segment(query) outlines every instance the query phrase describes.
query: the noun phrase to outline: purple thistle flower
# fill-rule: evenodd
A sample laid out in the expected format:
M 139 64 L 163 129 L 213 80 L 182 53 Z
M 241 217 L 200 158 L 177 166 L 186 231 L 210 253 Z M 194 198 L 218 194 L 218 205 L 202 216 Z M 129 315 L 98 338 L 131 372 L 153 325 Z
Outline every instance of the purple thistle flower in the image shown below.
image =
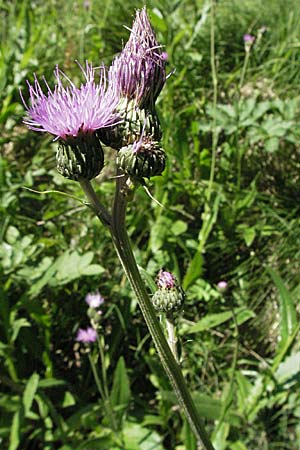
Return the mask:
M 222 280 L 217 283 L 217 287 L 219 291 L 223 292 L 227 289 L 228 285 L 228 283 L 226 281 Z
M 243 39 L 246 45 L 248 42 L 248 44 L 252 44 L 255 40 L 255 36 L 254 36 L 250 34 L 245 34 L 243 37 Z
M 134 100 L 139 107 L 153 109 L 155 101 L 163 87 L 166 80 L 166 68 L 167 53 L 162 51 L 160 46 L 157 41 L 145 8 L 136 12 L 136 16 L 129 39 L 119 56 L 114 59 L 109 71 L 109 84 L 113 86 L 117 91 L 120 98 L 125 97 L 130 100 Z
M 76 341 L 86 343 L 92 343 L 96 341 L 97 339 L 97 332 L 94 328 L 90 327 L 86 328 L 88 329 L 79 329 L 76 336 Z
M 171 289 L 175 287 L 176 285 L 176 279 L 174 275 L 168 271 L 160 270 L 158 274 L 157 280 L 157 284 L 158 288 L 163 289 Z
M 27 106 L 21 92 L 21 97 L 27 112 L 27 116 L 23 122 L 30 128 L 35 131 L 40 131 L 47 132 L 55 136 L 56 139 L 60 138 L 65 141 L 72 140 L 80 135 L 88 134 L 92 133 L 101 128 L 108 127 L 119 122 L 119 118 L 113 113 L 118 102 L 118 98 L 111 89 L 106 92 L 106 80 L 105 71 L 102 67 L 100 74 L 99 84 L 96 85 L 93 66 L 86 63 L 86 71 L 80 66 L 85 78 L 86 82 L 78 88 L 74 84 L 57 66 L 54 73 L 57 83 L 52 91 L 44 77 L 44 81 L 47 89 L 47 94 L 44 93 L 36 76 L 32 86 L 28 81 L 30 100 L 30 106 Z M 63 84 L 63 78 L 70 84 L 66 88 Z
M 98 291 L 94 293 L 88 293 L 85 298 L 86 303 L 88 304 L 90 308 L 97 308 L 104 302 L 104 298 L 102 297 Z

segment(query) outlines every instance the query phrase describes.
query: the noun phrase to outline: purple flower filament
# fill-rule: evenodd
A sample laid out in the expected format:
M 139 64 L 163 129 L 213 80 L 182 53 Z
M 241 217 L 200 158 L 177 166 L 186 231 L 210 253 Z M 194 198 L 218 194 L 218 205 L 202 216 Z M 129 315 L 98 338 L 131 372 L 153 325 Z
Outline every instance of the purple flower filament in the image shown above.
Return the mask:
M 55 139 L 59 139 L 68 140 L 68 138 L 76 138 L 79 134 L 92 133 L 101 128 L 108 127 L 117 123 L 120 121 L 114 112 L 118 99 L 112 90 L 106 92 L 106 79 L 104 67 L 100 69 L 100 76 L 98 85 L 95 81 L 93 67 L 86 62 L 86 71 L 80 66 L 85 78 L 86 82 L 78 88 L 74 84 L 57 66 L 54 73 L 57 83 L 52 91 L 44 77 L 43 79 L 47 89 L 47 94 L 44 93 L 36 76 L 32 86 L 28 81 L 30 100 L 31 105 L 28 107 L 21 93 L 21 95 L 24 105 L 27 111 L 27 116 L 23 122 L 31 129 L 37 131 L 47 132 L 55 136 Z M 67 80 L 68 84 L 65 88 L 63 83 L 63 79 Z

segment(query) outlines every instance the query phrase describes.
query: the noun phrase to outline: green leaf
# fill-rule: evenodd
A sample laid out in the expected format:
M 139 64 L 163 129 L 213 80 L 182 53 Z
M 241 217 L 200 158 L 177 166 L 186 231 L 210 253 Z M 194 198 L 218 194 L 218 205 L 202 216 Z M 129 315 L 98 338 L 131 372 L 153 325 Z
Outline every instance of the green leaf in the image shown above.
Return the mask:
M 21 436 L 21 429 L 24 418 L 24 415 L 23 406 L 21 406 L 18 411 L 14 414 L 12 422 L 12 424 L 10 432 L 10 437 L 9 446 L 8 450 L 17 450 L 18 447 L 20 442 Z
M 198 251 L 197 251 L 192 260 L 190 264 L 183 280 L 183 289 L 186 290 L 202 275 L 203 267 L 203 258 L 202 254 Z
M 194 401 L 198 411 L 201 417 L 211 420 L 218 420 L 221 416 L 223 409 L 224 402 L 220 400 L 207 395 L 196 392 L 191 392 L 192 397 Z M 235 411 L 230 408 L 228 408 L 226 416 L 223 420 L 237 427 L 241 422 L 241 418 Z M 161 391 L 162 397 L 166 399 L 176 405 L 177 405 L 177 399 L 174 393 L 170 391 Z
M 296 311 L 293 300 L 291 295 L 285 286 L 280 276 L 273 269 L 269 268 L 267 270 L 276 286 L 279 292 L 280 310 L 280 335 L 281 339 L 280 346 L 284 347 L 289 337 L 292 336 L 297 326 L 297 316 Z
M 279 383 L 281 384 L 291 379 L 300 373 L 300 351 L 297 352 L 289 356 L 279 365 L 277 370 L 274 375 L 278 382 Z
M 121 356 L 118 362 L 114 373 L 113 384 L 111 394 L 111 401 L 113 408 L 118 410 L 116 414 L 120 423 L 123 418 L 124 414 L 128 407 L 131 395 L 130 388 L 129 379 L 126 370 L 125 362 L 123 357 Z
M 81 273 L 81 274 L 86 276 L 99 275 L 105 272 L 105 270 L 101 265 L 97 264 L 91 264 L 87 267 L 82 268 Z
M 24 408 L 24 412 L 25 418 L 27 415 L 30 411 L 39 383 L 39 375 L 35 372 L 29 379 L 27 383 L 24 391 L 22 400 Z
M 181 220 L 178 220 L 174 222 L 171 228 L 171 232 L 176 236 L 180 236 L 179 235 L 184 233 L 187 229 L 187 224 Z
M 208 314 L 194 325 L 186 329 L 185 333 L 189 334 L 198 332 L 210 329 L 215 327 L 233 318 L 233 311 L 225 311 L 225 312 L 213 314 Z M 250 310 L 241 307 L 234 310 L 234 313 L 236 317 L 237 322 L 248 320 L 248 318 L 253 317 L 254 313 Z
M 268 139 L 267 139 L 264 144 L 264 147 L 267 152 L 272 153 L 276 152 L 279 148 L 279 145 L 280 141 L 278 137 L 272 137 Z
M 247 450 L 247 448 L 241 441 L 237 441 L 229 445 L 229 449 L 232 450 Z
M 172 221 L 168 218 L 163 216 L 159 216 L 156 221 L 151 228 L 150 238 L 149 241 L 149 245 L 154 255 L 163 245 L 167 237 L 170 233 L 170 230 L 172 225 Z
M 161 442 L 161 438 L 158 433 L 149 429 L 142 427 L 140 424 L 127 422 L 123 428 L 124 438 L 124 449 L 129 450 L 164 450 Z
M 185 450 L 197 450 L 197 445 L 195 436 L 192 430 L 191 429 L 189 424 L 186 418 L 184 418 L 184 423 L 183 427 L 182 440 L 184 442 L 185 446 Z
M 227 438 L 229 434 L 230 429 L 230 425 L 227 423 L 222 423 L 220 427 L 218 429 L 213 439 L 213 443 L 215 450 L 225 450 L 227 447 Z
M 12 327 L 13 333 L 12 332 L 11 342 L 13 342 L 17 339 L 20 329 L 24 327 L 31 327 L 31 326 L 30 322 L 26 319 L 25 318 L 21 318 L 13 321 Z

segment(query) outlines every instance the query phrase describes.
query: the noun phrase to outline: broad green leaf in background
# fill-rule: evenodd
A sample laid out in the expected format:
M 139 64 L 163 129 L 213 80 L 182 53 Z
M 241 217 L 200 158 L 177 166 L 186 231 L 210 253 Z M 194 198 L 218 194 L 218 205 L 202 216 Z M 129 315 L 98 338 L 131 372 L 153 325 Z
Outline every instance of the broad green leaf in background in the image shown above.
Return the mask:
M 184 334 L 186 333 L 188 334 L 195 333 L 209 329 L 213 328 L 233 318 L 233 314 L 235 314 L 237 323 L 239 325 L 240 321 L 244 322 L 250 318 L 255 316 L 254 312 L 243 307 L 239 307 L 241 308 L 237 308 L 233 311 L 226 311 L 221 313 L 211 314 L 207 315 L 195 324 L 193 326 L 189 327 L 184 330 Z
M 37 373 L 33 373 L 31 377 L 28 380 L 24 391 L 22 400 L 24 409 L 24 412 L 25 418 L 30 411 L 39 383 L 39 376 Z
M 41 290 L 48 284 L 52 286 L 63 285 L 78 279 L 83 276 L 93 276 L 102 274 L 105 270 L 100 264 L 91 264 L 94 256 L 93 252 L 88 252 L 82 255 L 75 251 L 71 251 L 67 250 L 51 264 L 48 263 L 46 271 L 42 275 L 32 286 L 29 293 L 33 296 L 38 295 Z
M 182 441 L 184 442 L 185 446 L 185 450 L 197 450 L 197 444 L 195 436 L 191 429 L 189 424 L 187 420 L 184 417 L 184 424 L 182 432 Z
M 192 397 L 198 410 L 201 417 L 211 420 L 218 420 L 222 413 L 223 407 L 223 403 L 220 399 L 216 399 L 211 396 L 199 393 L 200 392 L 192 392 Z M 240 417 L 238 413 L 229 407 L 224 421 L 229 423 L 234 426 L 238 426 L 241 422 L 242 418 Z M 161 391 L 162 397 L 171 402 L 175 405 L 178 404 L 174 393 L 170 391 Z
M 227 447 L 227 439 L 229 434 L 230 428 L 230 427 L 229 423 L 225 423 L 225 422 L 221 424 L 221 425 L 213 439 L 212 443 L 213 443 L 215 450 L 225 450 Z
M 129 380 L 126 370 L 125 362 L 123 357 L 120 357 L 118 362 L 114 373 L 113 384 L 111 394 L 111 402 L 120 423 L 128 407 L 130 400 L 131 396 Z
M 271 277 L 279 292 L 280 319 L 280 339 L 281 337 L 280 346 L 284 347 L 286 342 L 290 336 L 292 336 L 297 326 L 297 316 L 296 311 L 292 297 L 278 273 L 269 267 L 267 270 Z
M 124 432 L 124 450 L 164 450 L 164 449 L 161 443 L 161 438 L 156 431 L 151 430 L 143 427 L 139 424 L 126 422 L 124 425 L 123 434 Z

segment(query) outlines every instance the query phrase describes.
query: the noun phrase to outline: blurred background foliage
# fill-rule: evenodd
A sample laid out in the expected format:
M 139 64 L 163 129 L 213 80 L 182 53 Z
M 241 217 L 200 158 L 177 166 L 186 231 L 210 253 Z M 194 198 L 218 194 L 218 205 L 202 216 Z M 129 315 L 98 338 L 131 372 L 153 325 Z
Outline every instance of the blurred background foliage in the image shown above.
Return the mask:
M 300 78 L 300 12 L 298 0 L 219 0 L 216 5 L 215 44 L 218 87 L 217 109 L 214 114 L 211 66 L 211 2 L 202 0 L 150 0 L 146 3 L 159 41 L 165 45 L 169 56 L 169 78 L 157 106 L 164 132 L 163 145 L 169 157 L 164 176 L 155 178 L 149 185 L 152 193 L 165 207 L 159 207 L 140 188 L 129 208 L 128 225 L 138 263 L 153 278 L 162 266 L 175 273 L 187 292 L 187 302 L 178 320 L 182 366 L 198 408 L 205 419 L 217 450 L 296 449 L 300 448 L 300 350 L 299 346 L 300 244 L 299 226 L 300 168 L 299 82 Z M 29 131 L 22 123 L 24 109 L 20 99 L 19 88 L 27 100 L 26 80 L 32 82 L 34 73 L 52 83 L 56 63 L 78 83 L 80 74 L 75 60 L 109 65 L 128 37 L 135 9 L 143 6 L 143 2 L 121 0 L 59 1 L 2 0 L 0 35 L 1 218 L 0 359 L 0 446 L 9 450 L 150 449 L 195 450 L 196 444 L 188 426 L 179 414 L 174 397 L 159 364 L 136 303 L 117 261 L 108 235 L 84 203 L 84 197 L 77 184 L 62 178 L 55 171 L 55 145 L 49 137 Z M 114 426 L 104 412 L 85 352 L 74 340 L 78 327 L 88 326 L 84 295 L 98 289 L 105 298 L 102 320 L 102 339 L 111 402 L 118 420 Z M 94 184 L 104 203 L 110 206 L 113 193 L 114 155 L 107 152 L 106 168 Z M 212 135 L 217 132 L 216 158 L 212 181 Z M 256 38 L 247 54 L 242 36 L 248 32 Z M 227 280 L 228 288 L 224 294 L 216 288 L 219 280 Z M 25 188 L 41 191 L 54 190 L 67 193 L 37 194 Z M 96 349 L 90 352 L 97 362 Z

